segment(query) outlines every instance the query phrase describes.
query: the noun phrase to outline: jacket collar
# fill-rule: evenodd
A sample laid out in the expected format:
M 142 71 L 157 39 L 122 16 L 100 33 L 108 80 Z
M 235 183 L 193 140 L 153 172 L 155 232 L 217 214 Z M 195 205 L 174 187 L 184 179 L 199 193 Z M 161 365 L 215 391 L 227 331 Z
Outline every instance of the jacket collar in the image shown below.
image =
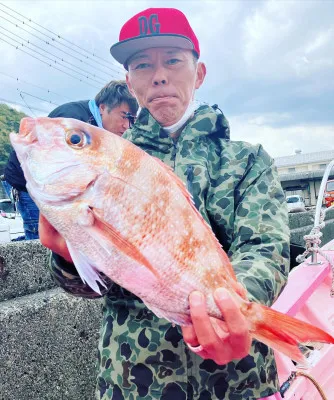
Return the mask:
M 204 104 L 199 107 L 194 113 L 194 117 L 190 118 L 182 131 L 178 140 L 193 140 L 197 137 L 203 136 L 212 135 L 229 140 L 229 124 L 225 117 L 222 113 L 218 113 L 211 107 Z M 137 118 L 136 122 L 130 130 L 126 131 L 123 137 L 130 140 L 135 144 L 144 144 L 147 146 L 156 148 L 163 152 L 168 152 L 173 145 L 173 140 L 165 132 L 161 126 L 152 116 L 146 108 L 143 108 Z

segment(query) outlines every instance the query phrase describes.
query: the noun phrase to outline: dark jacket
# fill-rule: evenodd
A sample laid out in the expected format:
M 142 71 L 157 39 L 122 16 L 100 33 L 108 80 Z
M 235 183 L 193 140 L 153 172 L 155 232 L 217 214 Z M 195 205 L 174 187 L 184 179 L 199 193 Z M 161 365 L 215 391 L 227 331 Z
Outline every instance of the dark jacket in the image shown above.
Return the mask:
M 98 126 L 92 114 L 89 109 L 88 104 L 89 100 L 82 100 L 84 101 L 79 101 L 67 103 L 59 106 L 52 111 L 47 117 L 54 118 L 60 117 L 69 118 L 73 118 L 92 124 L 90 125 Z M 10 154 L 7 164 L 5 168 L 4 175 L 6 181 L 12 186 L 16 189 L 20 191 L 27 191 L 26 186 L 26 181 L 18 159 L 16 154 L 14 150 Z

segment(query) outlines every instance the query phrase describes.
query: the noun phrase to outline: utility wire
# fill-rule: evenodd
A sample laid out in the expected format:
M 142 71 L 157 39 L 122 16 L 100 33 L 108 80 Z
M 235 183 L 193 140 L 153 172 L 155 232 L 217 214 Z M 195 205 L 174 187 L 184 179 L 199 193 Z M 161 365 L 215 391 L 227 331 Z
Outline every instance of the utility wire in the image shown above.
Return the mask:
M 104 66 L 110 69 L 114 69 L 115 71 L 115 68 L 110 67 L 110 61 L 104 59 L 100 57 L 93 53 L 88 52 L 87 50 L 66 39 L 37 23 L 33 21 L 29 18 L 21 14 L 2 3 L 0 3 L 2 6 L 8 9 L 26 19 L 30 22 L 36 25 L 60 39 L 85 52 L 86 53 L 93 55 L 93 57 L 97 58 L 101 61 L 102 61 L 108 65 Z M 39 30 L 33 27 L 21 20 L 15 17 L 7 12 L 3 10 L 0 10 L 4 13 L 21 22 L 27 26 L 28 26 L 38 32 L 46 36 L 50 39 L 54 41 L 57 41 L 63 46 L 74 51 L 84 57 L 92 60 L 92 58 L 79 52 L 68 46 L 60 42 L 56 39 L 47 35 Z M 118 69 L 117 73 L 122 73 L 124 72 L 120 66 L 116 64 L 114 64 Z
M 24 108 L 29 108 L 34 110 L 44 112 L 48 114 L 49 112 L 43 109 L 42 109 L 35 107 L 29 107 L 25 104 L 19 103 L 18 102 L 6 99 L 0 97 L 0 102 L 3 102 L 7 104 L 8 105 L 7 103 L 16 105 L 26 107 Z
M 102 70 L 97 67 L 96 66 L 86 62 L 79 58 L 73 55 L 73 53 L 71 54 L 56 46 L 48 41 L 45 40 L 37 35 L 34 34 L 28 30 L 20 26 L 4 17 L 0 15 L 0 19 L 1 18 L 18 28 L 29 34 L 34 37 L 46 44 L 52 47 L 53 47 L 63 53 L 70 56 L 75 59 L 99 71 L 109 77 L 115 77 L 112 75 L 109 74 L 111 73 Z M 119 74 L 121 73 L 117 71 L 118 75 Z M 11 31 L 12 35 L 16 35 L 12 33 Z M 0 9 L 0 11 L 4 11 L 2 10 Z M 4 29 L 6 28 L 1 27 Z M 42 35 L 44 35 L 43 32 Z
M 12 32 L 5 28 L 0 26 L 0 28 L 23 41 L 27 42 L 29 45 L 33 46 L 46 53 L 60 60 L 64 63 L 72 66 L 80 71 L 85 72 L 83 73 L 91 75 L 95 78 L 100 79 L 103 83 L 105 80 L 105 78 L 102 78 L 92 73 L 81 68 L 76 66 L 76 65 L 65 60 L 61 57 L 57 56 L 57 55 L 50 52 L 22 37 Z M 14 40 L 16 39 L 11 39 Z
M 30 22 L 38 26 L 48 32 L 54 35 L 58 38 L 63 40 L 64 41 L 93 56 L 106 63 L 107 65 L 106 67 L 110 69 L 110 61 L 102 58 L 93 53 L 88 52 L 85 48 L 81 47 L 74 43 L 68 40 L 56 33 L 31 20 L 31 19 L 21 14 L 2 3 L 0 3 L 3 6 L 15 13 L 26 19 Z M 25 24 L 25 22 L 20 20 L 16 18 L 10 14 L 2 10 L 0 10 L 15 19 Z M 113 62 L 113 63 L 122 73 L 124 72 L 122 68 L 117 64 Z M 47 35 L 34 28 L 27 24 L 25 25 L 27 25 L 46 36 L 48 36 Z M 84 55 L 83 54 L 84 57 L 89 58 L 91 58 Z M 52 38 L 51 39 L 55 41 L 56 39 Z
M 32 113 L 35 117 L 36 117 L 35 113 L 33 111 L 29 105 L 28 105 L 23 96 L 21 92 L 19 94 L 22 99 L 28 108 Z
M 20 89 L 17 88 L 17 89 L 20 93 L 21 95 L 21 93 L 37 99 L 48 103 L 54 105 L 59 106 L 59 104 L 51 102 L 52 101 L 47 100 L 31 94 L 20 90 Z
M 16 49 L 21 51 L 25 53 L 47 65 L 73 78 L 90 86 L 95 88 L 96 89 L 100 89 L 100 87 L 95 86 L 90 83 L 85 81 L 82 79 L 70 74 L 67 72 L 45 61 L 40 59 L 34 55 L 22 49 L 18 46 L 16 46 L 10 43 L 4 39 L 0 37 L 0 39 Z
M 60 62 L 41 53 L 40 52 L 30 48 L 21 42 L 17 41 L 17 40 L 12 38 L 4 33 L 0 32 L 2 35 L 19 44 L 22 46 L 27 48 L 37 54 L 47 59 L 52 61 L 52 62 L 61 66 L 77 74 L 84 76 L 84 77 L 93 81 L 100 84 L 105 84 L 105 82 L 101 80 L 101 81 L 98 80 L 90 77 L 89 75 L 85 75 L 85 74 L 65 65 L 61 64 Z M 61 60 L 63 62 L 67 62 L 62 59 Z M 46 50 L 40 49 L 44 52 Z M 31 44 L 28 40 L 27 43 Z M 0 28 L 5 29 L 1 27 L 0 27 Z M 54 56 L 53 53 L 52 56 Z
M 71 99 L 61 94 L 59 94 L 46 88 L 40 86 L 26 81 L 21 79 L 18 77 L 16 77 L 16 78 L 12 76 L 7 74 L 0 71 L 0 75 L 7 76 L 5 77 L 10 78 L 16 81 L 18 82 L 16 83 L 21 83 L 29 85 L 40 89 L 48 92 L 48 93 L 56 95 L 61 97 L 69 101 L 71 100 Z

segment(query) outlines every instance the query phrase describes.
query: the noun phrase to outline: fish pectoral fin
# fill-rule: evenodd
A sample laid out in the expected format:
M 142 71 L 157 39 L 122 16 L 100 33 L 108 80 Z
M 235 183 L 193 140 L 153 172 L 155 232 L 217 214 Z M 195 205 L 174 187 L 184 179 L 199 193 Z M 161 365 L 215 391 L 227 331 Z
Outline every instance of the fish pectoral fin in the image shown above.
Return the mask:
M 73 260 L 75 266 L 83 282 L 87 284 L 97 293 L 101 295 L 100 289 L 97 283 L 98 281 L 103 287 L 107 288 L 106 286 L 97 272 L 95 268 L 84 255 L 73 247 L 69 241 L 66 241 L 67 246 L 70 254 Z
M 95 229 L 95 236 L 101 236 L 101 241 L 105 242 L 106 239 L 110 241 L 117 249 L 130 258 L 143 265 L 149 270 L 150 270 L 155 277 L 160 278 L 158 273 L 138 248 L 126 239 L 121 236 L 120 232 L 114 229 L 110 224 L 106 223 L 100 215 L 97 209 L 91 207 L 91 211 L 94 217 L 94 224 L 91 229 Z
M 148 309 L 149 309 L 159 318 L 163 318 L 172 323 L 178 325 L 182 326 L 186 326 L 191 324 L 191 319 L 190 314 L 183 313 L 179 313 L 174 310 L 166 310 L 154 305 L 151 303 L 146 304 L 145 301 L 144 302 Z

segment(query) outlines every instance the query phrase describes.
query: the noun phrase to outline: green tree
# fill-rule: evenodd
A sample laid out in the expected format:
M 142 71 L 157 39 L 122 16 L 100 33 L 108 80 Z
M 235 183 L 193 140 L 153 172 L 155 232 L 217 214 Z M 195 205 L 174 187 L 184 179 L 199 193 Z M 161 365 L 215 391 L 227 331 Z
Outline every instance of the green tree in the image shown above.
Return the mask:
M 7 162 L 10 153 L 12 149 L 9 138 L 9 133 L 14 132 L 18 132 L 21 119 L 27 115 L 21 112 L 19 112 L 5 104 L 0 104 L 0 174 L 3 174 L 4 168 Z

